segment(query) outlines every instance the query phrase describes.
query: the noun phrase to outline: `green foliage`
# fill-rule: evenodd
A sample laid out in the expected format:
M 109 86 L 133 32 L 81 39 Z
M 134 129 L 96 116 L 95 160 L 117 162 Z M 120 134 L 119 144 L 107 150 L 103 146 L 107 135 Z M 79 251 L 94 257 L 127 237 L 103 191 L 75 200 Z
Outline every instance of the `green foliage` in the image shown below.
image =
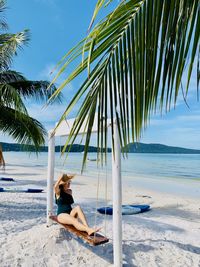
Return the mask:
M 60 122 L 67 117 L 75 105 L 80 101 L 82 102 L 70 135 L 65 145 L 73 143 L 84 121 L 86 121 L 86 136 L 84 162 L 87 157 L 87 150 L 91 135 L 91 129 L 95 118 L 94 113 L 98 112 L 98 131 L 97 144 L 102 148 L 107 148 L 107 129 L 103 127 L 103 122 L 111 117 L 112 144 L 113 142 L 113 129 L 115 117 L 117 124 L 122 148 L 127 146 L 130 141 L 135 142 L 140 138 L 142 130 L 147 126 L 151 114 L 157 110 L 169 111 L 172 106 L 176 105 L 178 94 L 182 84 L 183 75 L 187 76 L 187 83 L 184 89 L 184 94 L 187 95 L 192 72 L 195 60 L 199 51 L 200 21 L 200 2 L 196 0 L 122 0 L 118 5 L 107 17 L 95 25 L 87 37 L 70 50 L 57 65 L 61 68 L 53 81 L 67 68 L 69 64 L 80 57 L 80 63 L 57 90 L 54 96 L 60 92 L 65 86 L 83 72 L 88 71 L 87 77 L 72 99 L 61 118 Z M 101 7 L 112 1 L 98 0 L 90 26 L 92 25 Z M 199 84 L 199 65 L 197 61 L 197 84 Z

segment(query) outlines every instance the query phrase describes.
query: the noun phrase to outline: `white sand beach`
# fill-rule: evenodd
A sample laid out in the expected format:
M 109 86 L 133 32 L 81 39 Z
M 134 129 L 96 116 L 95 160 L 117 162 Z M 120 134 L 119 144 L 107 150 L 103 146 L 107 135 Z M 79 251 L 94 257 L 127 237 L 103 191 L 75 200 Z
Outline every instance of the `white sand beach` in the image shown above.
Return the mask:
M 97 220 L 96 225 L 102 227 L 101 233 L 106 234 L 110 241 L 109 243 L 96 247 L 92 247 L 67 232 L 57 224 L 54 224 L 50 227 L 46 227 L 46 169 L 39 166 L 33 169 L 29 166 L 16 166 L 8 165 L 5 173 L 1 172 L 1 176 L 15 178 L 15 182 L 0 182 L 0 186 L 5 188 L 9 187 L 21 189 L 24 188 L 44 188 L 44 193 L 0 193 L 0 267 L 21 266 L 26 267 L 37 266 L 41 267 L 46 266 L 50 267 L 65 266 L 85 266 L 89 267 L 98 266 L 112 266 L 112 258 L 113 254 L 112 245 L 112 217 L 97 214 Z M 179 195 L 171 194 L 150 190 L 140 187 L 133 186 L 123 183 L 123 203 L 147 204 L 151 204 L 151 210 L 145 213 L 133 215 L 123 216 L 123 258 L 124 266 L 151 267 L 157 266 L 190 267 L 196 267 L 200 266 L 200 204 L 199 198 L 183 197 Z M 81 206 L 85 212 L 91 226 L 95 225 L 96 210 L 97 182 L 96 178 L 78 175 L 74 180 L 71 186 L 76 204 Z M 101 179 L 99 190 L 98 207 L 111 204 L 112 194 L 111 182 L 109 177 L 108 187 L 108 196 L 107 203 L 105 203 L 105 181 Z M 194 183 L 194 187 L 198 185 Z

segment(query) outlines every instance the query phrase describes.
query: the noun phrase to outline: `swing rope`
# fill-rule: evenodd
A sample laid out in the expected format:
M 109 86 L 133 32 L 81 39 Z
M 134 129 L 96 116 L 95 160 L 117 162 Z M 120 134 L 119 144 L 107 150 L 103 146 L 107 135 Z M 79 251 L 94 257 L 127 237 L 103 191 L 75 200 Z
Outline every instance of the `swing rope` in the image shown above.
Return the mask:
M 106 165 L 106 172 L 105 187 L 105 205 L 107 208 L 108 196 L 108 188 L 107 190 L 108 179 L 107 166 L 107 162 Z M 107 231 L 107 213 L 105 211 L 104 219 L 104 223 L 105 235 L 106 237 Z
M 65 164 L 65 160 L 62 161 L 64 162 L 60 164 L 60 174 L 62 175 L 64 171 L 65 167 L 64 169 Z M 60 145 L 59 146 L 60 150 L 59 148 L 60 152 L 59 150 L 60 154 L 60 161 L 62 157 L 62 143 L 61 145 L 62 141 L 61 143 L 62 139 L 62 136 L 60 136 Z
M 95 220 L 94 218 L 95 223 L 94 224 L 96 230 L 97 220 L 97 211 L 99 199 L 99 193 L 100 179 L 100 175 L 99 166 L 97 166 L 98 170 L 97 186 L 96 199 L 96 205 L 95 216 Z M 96 235 L 96 231 L 95 234 L 93 235 Z
M 97 223 L 97 218 L 98 212 L 97 212 L 99 200 L 99 195 L 100 179 L 100 168 L 98 164 L 98 170 L 97 181 L 97 185 L 96 202 L 96 208 L 94 218 L 95 216 L 94 222 L 95 220 L 94 226 L 96 229 Z M 105 204 L 107 207 L 108 197 L 108 192 L 107 188 L 108 178 L 107 169 L 107 165 L 106 163 L 106 167 L 105 184 Z M 105 211 L 104 220 L 104 234 L 106 237 L 107 233 L 107 215 Z M 96 234 L 95 232 L 94 236 Z

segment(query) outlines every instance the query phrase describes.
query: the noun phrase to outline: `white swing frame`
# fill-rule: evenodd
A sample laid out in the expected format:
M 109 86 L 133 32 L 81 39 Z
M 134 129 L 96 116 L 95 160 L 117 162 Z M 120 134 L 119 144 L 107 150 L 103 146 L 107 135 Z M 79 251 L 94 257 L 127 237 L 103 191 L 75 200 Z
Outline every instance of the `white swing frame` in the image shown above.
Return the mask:
M 112 147 L 112 171 L 113 205 L 113 262 L 115 267 L 122 267 L 122 214 L 121 210 L 122 202 L 122 192 L 121 169 L 121 153 L 119 137 L 118 129 L 116 120 L 114 120 L 114 151 Z M 55 136 L 68 136 L 75 120 L 75 119 L 64 120 L 54 132 L 54 128 L 48 132 L 48 159 L 47 182 L 47 224 L 49 227 L 52 223 L 52 221 L 49 217 L 53 215 L 53 200 L 54 196 L 53 189 L 54 176 L 55 158 Z M 96 116 L 93 124 L 92 133 L 97 133 L 98 125 L 97 117 Z M 81 134 L 85 133 L 85 125 L 84 122 L 79 132 Z M 107 121 L 106 127 L 110 126 L 110 118 Z

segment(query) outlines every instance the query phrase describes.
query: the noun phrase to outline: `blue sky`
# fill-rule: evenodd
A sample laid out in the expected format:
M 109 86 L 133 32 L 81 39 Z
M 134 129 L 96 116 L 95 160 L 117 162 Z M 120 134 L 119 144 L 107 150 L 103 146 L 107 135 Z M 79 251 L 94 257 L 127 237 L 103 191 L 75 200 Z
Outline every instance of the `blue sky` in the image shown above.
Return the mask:
M 28 46 L 23 48 L 14 59 L 13 68 L 22 73 L 29 79 L 39 80 L 46 79 L 51 80 L 52 78 L 49 73 L 64 54 L 86 35 L 88 26 L 95 6 L 96 0 L 75 0 L 71 1 L 55 0 L 7 0 L 7 4 L 8 8 L 4 15 L 9 26 L 9 32 L 18 32 L 26 28 L 30 29 L 31 35 L 31 39 Z M 193 73 L 188 98 L 189 110 L 183 101 L 180 97 L 176 109 L 167 114 L 153 116 L 149 127 L 145 130 L 141 141 L 147 143 L 160 143 L 168 145 L 179 146 L 191 148 L 200 148 L 200 114 L 199 103 L 196 98 L 196 78 Z M 71 83 L 63 92 L 66 99 L 62 105 L 56 105 L 44 109 L 43 104 L 32 102 L 27 103 L 29 114 L 42 122 L 47 130 L 51 129 L 59 119 L 74 91 L 79 87 L 82 80 L 78 79 Z M 10 142 L 14 142 L 10 137 L 0 135 L 1 141 Z M 69 73 L 66 73 L 58 81 L 59 84 Z

